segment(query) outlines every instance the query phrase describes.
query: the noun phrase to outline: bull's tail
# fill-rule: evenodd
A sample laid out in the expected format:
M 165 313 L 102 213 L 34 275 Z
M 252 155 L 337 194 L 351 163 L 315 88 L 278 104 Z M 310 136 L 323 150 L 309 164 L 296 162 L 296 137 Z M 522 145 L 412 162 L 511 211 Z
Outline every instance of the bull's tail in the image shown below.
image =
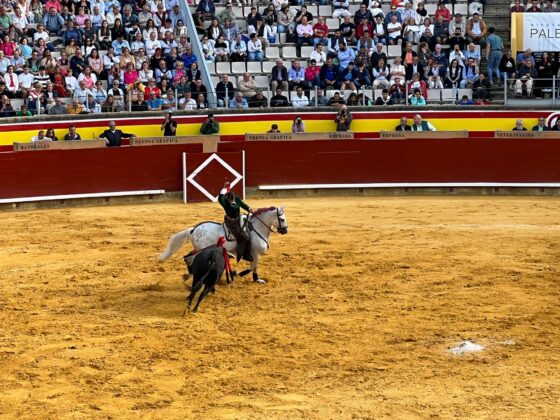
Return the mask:
M 192 228 L 189 228 L 185 230 L 172 235 L 170 239 L 164 252 L 161 253 L 158 257 L 160 261 L 164 261 L 171 257 L 172 255 L 180 249 L 191 236 Z

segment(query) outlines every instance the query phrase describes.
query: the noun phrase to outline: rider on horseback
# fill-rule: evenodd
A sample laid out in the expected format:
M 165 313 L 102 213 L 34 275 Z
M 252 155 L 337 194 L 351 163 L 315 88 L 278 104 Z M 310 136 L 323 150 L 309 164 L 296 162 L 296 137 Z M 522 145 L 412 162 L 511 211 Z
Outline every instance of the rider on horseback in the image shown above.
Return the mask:
M 237 258 L 238 262 L 242 258 L 250 262 L 254 260 L 251 254 L 250 237 L 248 233 L 242 228 L 241 223 L 240 212 L 241 208 L 252 213 L 252 209 L 240 198 L 236 194 L 230 190 L 230 186 L 229 182 L 226 182 L 218 197 L 218 201 L 225 211 L 225 216 L 224 220 L 227 227 L 232 233 L 237 241 Z

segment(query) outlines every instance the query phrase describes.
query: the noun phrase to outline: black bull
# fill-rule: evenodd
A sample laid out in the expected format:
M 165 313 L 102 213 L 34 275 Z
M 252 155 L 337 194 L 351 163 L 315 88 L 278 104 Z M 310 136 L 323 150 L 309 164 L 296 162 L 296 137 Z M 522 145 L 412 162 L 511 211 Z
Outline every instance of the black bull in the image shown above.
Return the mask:
M 226 262 L 224 252 L 224 248 L 220 246 L 211 246 L 198 252 L 193 261 L 191 267 L 193 278 L 191 292 L 187 299 L 188 301 L 184 314 L 190 310 L 193 300 L 198 291 L 205 285 L 192 312 L 197 312 L 198 307 L 207 294 L 213 290 L 220 279 L 226 267 Z

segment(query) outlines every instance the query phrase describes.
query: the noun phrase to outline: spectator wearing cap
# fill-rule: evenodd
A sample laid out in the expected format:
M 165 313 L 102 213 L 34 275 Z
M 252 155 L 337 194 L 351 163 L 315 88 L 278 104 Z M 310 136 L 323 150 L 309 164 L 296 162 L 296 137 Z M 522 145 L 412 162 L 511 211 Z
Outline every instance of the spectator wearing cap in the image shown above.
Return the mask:
M 333 8 L 332 17 L 334 18 L 347 17 L 345 16 L 351 17 L 351 14 L 349 10 L 349 0 L 333 0 L 332 4 Z
M 278 33 L 284 33 L 288 31 L 294 31 L 295 25 L 294 19 L 295 17 L 294 13 L 292 12 L 288 3 L 284 3 L 281 7 L 277 14 L 277 23 L 278 21 L 277 29 Z
M 480 16 L 479 13 L 475 13 L 468 21 L 466 25 L 466 32 L 468 41 L 481 46 L 481 48 L 486 48 L 487 25 Z
M 249 99 L 248 104 L 249 108 L 256 108 L 263 109 L 267 107 L 268 107 L 268 102 L 267 98 L 263 95 L 262 89 L 257 89 L 255 95 Z

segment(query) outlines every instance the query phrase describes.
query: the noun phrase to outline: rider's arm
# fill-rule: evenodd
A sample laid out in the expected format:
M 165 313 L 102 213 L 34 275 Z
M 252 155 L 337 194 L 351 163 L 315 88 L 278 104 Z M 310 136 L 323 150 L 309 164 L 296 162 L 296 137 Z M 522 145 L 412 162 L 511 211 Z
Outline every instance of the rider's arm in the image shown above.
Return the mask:
M 237 200 L 240 207 L 247 211 L 247 212 L 251 212 L 253 210 L 240 198 L 237 199 Z

